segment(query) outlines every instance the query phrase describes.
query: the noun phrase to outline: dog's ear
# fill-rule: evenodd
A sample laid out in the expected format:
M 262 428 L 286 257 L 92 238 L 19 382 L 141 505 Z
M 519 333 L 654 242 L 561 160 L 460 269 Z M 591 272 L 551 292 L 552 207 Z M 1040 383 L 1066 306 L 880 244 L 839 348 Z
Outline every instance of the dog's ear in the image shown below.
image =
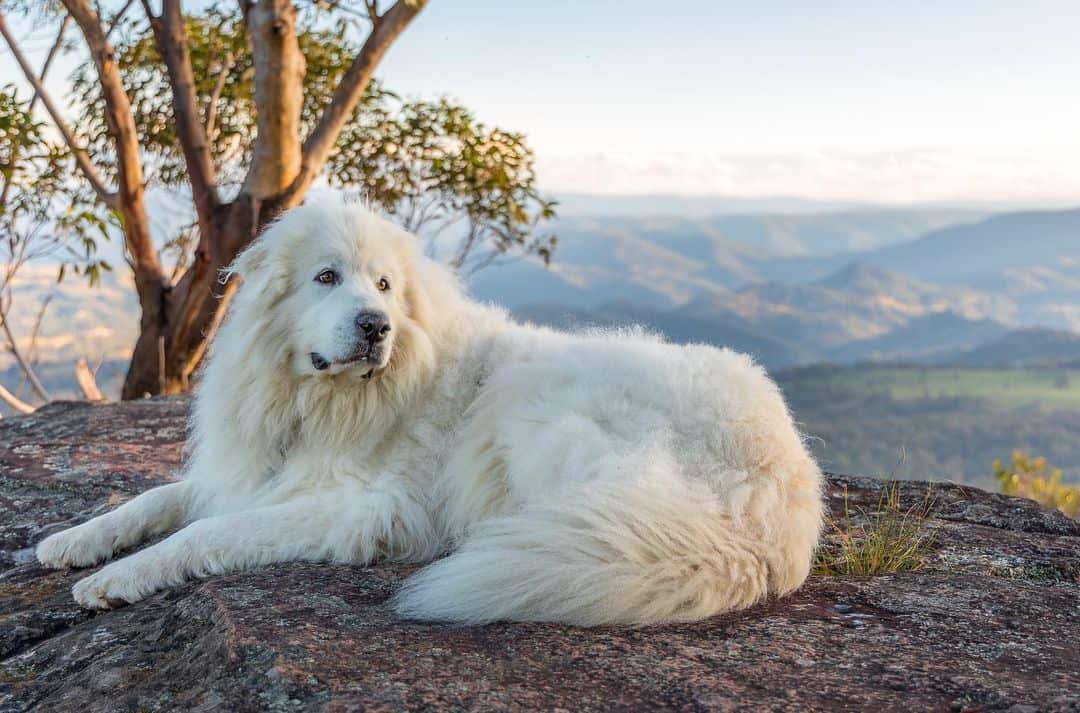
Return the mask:
M 431 301 L 427 291 L 423 274 L 419 262 L 420 258 L 416 255 L 411 255 L 408 261 L 407 274 L 404 295 L 410 319 L 426 330 L 432 318 L 432 310 Z
M 242 293 L 246 293 L 248 298 L 262 298 L 271 297 L 279 293 L 284 282 L 287 278 L 287 272 L 280 264 L 281 260 L 276 254 L 275 245 L 281 242 L 277 234 L 284 228 L 280 225 L 274 225 L 257 238 L 236 257 L 226 272 L 226 276 L 239 275 L 242 280 Z
M 229 272 L 238 274 L 246 281 L 250 283 L 254 278 L 259 269 L 269 261 L 270 246 L 263 235 L 256 239 L 237 256 L 229 268 Z

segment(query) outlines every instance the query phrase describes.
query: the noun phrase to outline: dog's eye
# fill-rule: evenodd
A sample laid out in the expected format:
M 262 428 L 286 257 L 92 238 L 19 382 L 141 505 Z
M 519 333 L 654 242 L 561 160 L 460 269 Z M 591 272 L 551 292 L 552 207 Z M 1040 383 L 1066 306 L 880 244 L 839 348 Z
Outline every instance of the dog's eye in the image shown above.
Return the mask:
M 329 285 L 334 284 L 338 282 L 338 274 L 332 269 L 325 269 L 318 273 L 315 279 L 316 282 Z
M 390 282 L 388 278 L 384 276 L 380 278 L 377 284 L 378 289 L 382 292 L 389 291 L 390 287 Z

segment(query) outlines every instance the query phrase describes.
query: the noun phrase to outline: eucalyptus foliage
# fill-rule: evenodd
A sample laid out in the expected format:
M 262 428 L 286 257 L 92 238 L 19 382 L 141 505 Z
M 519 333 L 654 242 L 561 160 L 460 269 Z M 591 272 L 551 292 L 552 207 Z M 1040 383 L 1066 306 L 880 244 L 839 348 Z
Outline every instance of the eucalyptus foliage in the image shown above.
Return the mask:
M 47 140 L 45 125 L 33 117 L 29 109 L 29 98 L 20 97 L 14 85 L 0 86 L 0 259 L 5 267 L 0 279 L 0 311 L 6 312 L 10 305 L 9 288 L 17 270 L 26 262 L 45 257 L 59 261 L 58 280 L 73 271 L 85 276 L 92 285 L 97 283 L 103 271 L 110 270 L 112 265 L 97 256 L 98 241 L 107 240 L 113 215 L 95 210 L 93 198 L 72 176 L 73 168 L 70 152 L 63 146 Z

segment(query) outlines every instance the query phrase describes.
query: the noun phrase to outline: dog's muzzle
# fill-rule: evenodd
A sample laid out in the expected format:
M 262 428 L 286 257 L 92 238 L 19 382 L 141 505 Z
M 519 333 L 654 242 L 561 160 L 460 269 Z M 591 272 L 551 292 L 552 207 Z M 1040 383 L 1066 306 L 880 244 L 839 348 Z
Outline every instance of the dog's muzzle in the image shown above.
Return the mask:
M 332 362 L 316 352 L 310 352 L 309 357 L 313 368 L 317 371 L 325 371 L 335 364 L 345 366 L 365 362 L 377 365 L 382 359 L 381 349 L 369 345 L 365 345 L 346 359 Z M 373 376 L 375 370 L 374 366 L 364 374 L 362 378 L 369 379 Z

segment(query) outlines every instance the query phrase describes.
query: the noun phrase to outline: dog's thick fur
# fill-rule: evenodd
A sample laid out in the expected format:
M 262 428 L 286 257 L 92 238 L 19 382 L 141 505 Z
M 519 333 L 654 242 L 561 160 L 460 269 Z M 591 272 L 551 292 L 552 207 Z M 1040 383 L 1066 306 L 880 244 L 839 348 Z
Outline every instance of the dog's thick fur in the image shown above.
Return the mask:
M 706 346 L 673 346 L 636 331 L 568 334 L 511 322 L 502 311 L 467 300 L 450 272 L 420 254 L 413 238 L 360 207 L 327 202 L 295 209 L 269 229 L 235 263 L 244 281 L 214 344 L 195 400 L 189 459 L 183 480 L 145 493 L 106 515 L 43 540 L 37 551 L 40 562 L 53 567 L 90 566 L 157 533 L 183 528 L 162 542 L 120 559 L 78 582 L 72 591 L 80 604 L 99 609 L 136 601 L 186 580 L 294 560 L 364 564 L 379 559 L 432 563 L 408 579 L 392 603 L 403 617 L 473 623 L 501 620 L 557 621 L 581 625 L 638 624 L 696 620 L 795 590 L 807 576 L 822 520 L 819 470 L 807 452 L 776 385 L 747 356 Z M 393 337 L 385 353 L 350 364 L 338 359 L 353 336 L 351 310 L 375 308 L 389 316 Z M 324 286 L 312 280 L 323 264 L 337 265 L 342 283 Z M 326 350 L 329 369 L 312 364 L 318 350 Z M 384 276 L 393 283 L 386 292 L 376 287 Z

